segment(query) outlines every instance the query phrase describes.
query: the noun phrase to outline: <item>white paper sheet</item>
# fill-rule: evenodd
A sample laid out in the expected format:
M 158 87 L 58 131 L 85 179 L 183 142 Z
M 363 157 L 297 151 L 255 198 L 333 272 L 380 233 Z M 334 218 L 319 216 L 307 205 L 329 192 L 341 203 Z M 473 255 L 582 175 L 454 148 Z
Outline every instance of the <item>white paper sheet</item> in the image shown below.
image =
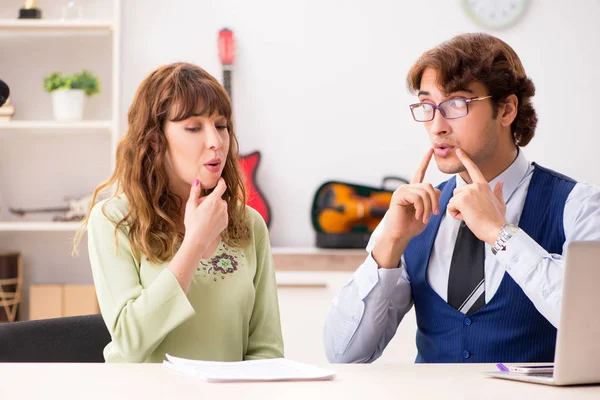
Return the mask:
M 197 361 L 175 357 L 168 354 L 163 364 L 172 369 L 209 382 L 248 382 L 271 381 L 296 381 L 329 380 L 335 378 L 335 372 L 282 358 L 234 362 Z

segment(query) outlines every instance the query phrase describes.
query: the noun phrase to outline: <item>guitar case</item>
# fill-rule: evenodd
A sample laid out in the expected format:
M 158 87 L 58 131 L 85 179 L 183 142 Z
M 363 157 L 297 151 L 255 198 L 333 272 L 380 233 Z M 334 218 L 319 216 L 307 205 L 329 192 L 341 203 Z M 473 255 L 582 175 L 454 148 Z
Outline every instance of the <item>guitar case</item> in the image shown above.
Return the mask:
M 409 183 L 405 178 L 393 176 L 383 177 L 380 187 L 362 185 L 343 181 L 329 180 L 320 185 L 313 198 L 311 210 L 311 221 L 316 234 L 316 247 L 321 248 L 349 249 L 356 248 L 365 248 L 374 229 L 380 222 L 388 208 L 394 189 L 389 188 L 388 182 L 397 181 L 396 187 L 403 183 Z

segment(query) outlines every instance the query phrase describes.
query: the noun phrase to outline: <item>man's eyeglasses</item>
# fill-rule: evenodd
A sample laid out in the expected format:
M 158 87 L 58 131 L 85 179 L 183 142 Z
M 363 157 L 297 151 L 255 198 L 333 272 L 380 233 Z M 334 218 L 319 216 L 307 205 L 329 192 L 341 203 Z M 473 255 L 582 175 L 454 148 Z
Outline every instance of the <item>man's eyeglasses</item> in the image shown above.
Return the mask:
M 440 111 L 443 117 L 447 119 L 455 119 L 463 117 L 468 114 L 468 105 L 472 102 L 484 100 L 493 97 L 491 96 L 483 96 L 485 97 L 463 98 L 455 98 L 443 101 L 437 105 L 425 102 L 421 103 L 412 104 L 409 106 L 413 117 L 417 122 L 428 122 L 434 120 L 436 109 Z

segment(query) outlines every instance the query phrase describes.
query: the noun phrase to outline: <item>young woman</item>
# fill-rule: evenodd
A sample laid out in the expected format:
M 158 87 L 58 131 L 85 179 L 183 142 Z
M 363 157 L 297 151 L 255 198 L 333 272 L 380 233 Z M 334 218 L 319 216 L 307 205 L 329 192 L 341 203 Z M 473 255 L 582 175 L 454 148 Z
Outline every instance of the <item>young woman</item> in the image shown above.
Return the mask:
M 284 357 L 274 270 L 267 227 L 260 215 L 246 205 L 243 178 L 238 167 L 236 138 L 233 125 L 231 101 L 222 86 L 203 69 L 189 63 L 176 63 L 160 67 L 147 76 L 138 89 L 128 113 L 128 130 L 117 149 L 115 171 L 109 180 L 96 189 L 94 196 L 110 188 L 116 189 L 113 196 L 95 205 L 86 218 L 90 261 L 101 312 L 112 338 L 104 352 L 106 362 L 161 362 L 167 354 L 201 360 L 232 361 Z

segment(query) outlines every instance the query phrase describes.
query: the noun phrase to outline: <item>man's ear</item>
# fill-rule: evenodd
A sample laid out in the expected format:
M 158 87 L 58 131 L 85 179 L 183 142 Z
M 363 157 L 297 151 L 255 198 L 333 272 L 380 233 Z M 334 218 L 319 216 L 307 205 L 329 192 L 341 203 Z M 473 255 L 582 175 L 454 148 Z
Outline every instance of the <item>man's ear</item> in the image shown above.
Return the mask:
M 499 113 L 498 117 L 503 127 L 510 126 L 516 118 L 518 110 L 518 99 L 515 94 L 511 94 L 504 99 L 499 108 Z

